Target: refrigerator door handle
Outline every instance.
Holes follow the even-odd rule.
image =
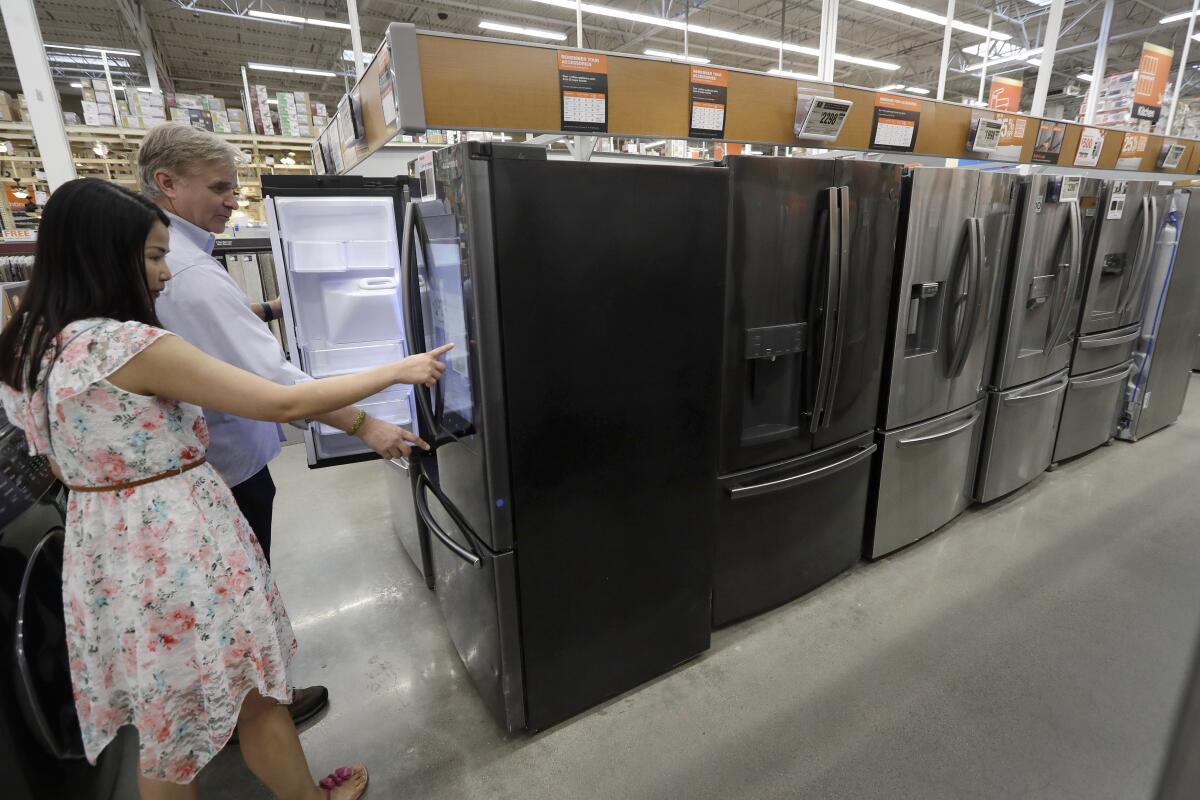
[[[405,208],[402,231],[400,268],[405,304],[404,323],[409,353],[426,352],[427,344],[417,323],[420,318],[420,287],[415,265],[416,231],[415,223],[418,212],[415,202],[409,202]],[[436,450],[438,433],[428,389],[423,385],[414,385],[413,389],[421,433],[428,437],[432,449]]]
[[[1095,349],[1108,347],[1129,342],[1139,337],[1141,332],[1140,327],[1139,329],[1112,338],[1081,339],[1078,346],[1082,349]]]
[[[448,549],[461,559],[467,562],[474,568],[478,569],[482,567],[482,559],[453,540],[435,520],[428,507],[428,499],[425,492],[432,486],[425,476],[421,475],[418,479],[418,488],[415,494],[416,508],[422,520],[437,539]]]
[[[983,240],[982,221],[977,218],[968,218],[968,293],[966,298],[967,308],[959,338],[955,346],[954,359],[948,376],[956,379],[962,372],[971,349],[973,334],[981,309],[983,298],[980,288],[982,277]]]
[[[1152,264],[1154,249],[1158,226],[1158,198],[1148,194],[1143,200],[1148,213],[1143,229],[1143,234],[1139,239],[1139,249],[1130,283],[1118,306],[1118,313],[1122,318],[1128,313],[1130,306],[1139,299]]]
[[[929,435],[906,439],[899,439],[896,446],[901,447],[922,444],[951,437],[974,426],[981,414],[977,412],[971,415],[966,421],[950,429]]]
[[[727,488],[726,491],[733,500],[743,499],[754,496],[783,490],[814,481],[855,465],[872,455],[877,449],[878,445],[873,443],[858,449],[854,454],[833,463],[806,472],[780,479],[752,485]]]
[[[1123,369],[1119,373],[1101,378],[1089,379],[1072,379],[1070,385],[1074,388],[1080,388],[1091,389],[1113,384],[1128,377],[1133,368],[1133,364],[1129,364]]]
[[[1060,392],[1067,388],[1068,382],[1064,381],[1050,389],[1032,394],[1011,396],[1003,399],[1005,404],[1010,404],[1035,399]]]
[[[838,264],[840,257],[840,212],[838,206],[838,191],[836,187],[831,187],[826,190],[828,199],[828,254],[825,279],[825,296],[822,318],[817,384],[810,422],[810,432],[815,433],[822,426],[829,380],[830,365],[833,355],[833,331],[830,324],[835,299]]]
[[[834,399],[837,387],[844,348],[845,332],[845,320],[843,311],[847,302],[847,282],[846,272],[850,264],[849,201],[849,186],[837,187],[838,207],[838,258],[836,304],[834,311],[833,361],[829,371],[826,394],[823,401],[824,411],[820,428],[828,427],[832,422]]]
[[[1068,284],[1063,296],[1064,300],[1057,319],[1051,329],[1051,334],[1042,353],[1047,353],[1057,347],[1062,338],[1069,320],[1073,296],[1077,285],[1082,285],[1082,227],[1081,214],[1078,202],[1069,202],[1068,223],[1071,240],[1071,263],[1068,273]]]

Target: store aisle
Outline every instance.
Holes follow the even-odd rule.
[[[1195,376],[1182,422],[1135,445],[1118,443],[1050,473],[1013,497],[968,513],[946,530],[892,557],[860,567],[806,598],[716,635],[710,652],[664,678],[537,736],[504,737],[486,715],[445,636],[437,608],[390,531],[379,463],[308,472],[301,448],[290,447],[274,469],[279,490],[274,555],[278,579],[301,641],[296,674],[302,683],[323,682],[331,688],[332,709],[302,735],[316,771],[363,758],[373,771],[370,798],[735,798],[1018,798],[1134,800],[1150,793],[1200,613],[1200,379]],[[202,775],[203,797],[245,799],[267,797],[231,747]]]

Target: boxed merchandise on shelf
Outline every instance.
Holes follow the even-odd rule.
[[[275,131],[272,121],[267,88],[262,85],[254,85],[254,95],[251,99],[251,112],[256,132],[265,135],[274,135]]]
[[[230,128],[232,133],[248,133],[249,131],[246,112],[241,109],[235,108],[229,108],[228,115]]]
[[[15,106],[11,97],[8,92],[0,91],[0,121],[11,122],[16,120],[17,116]]]

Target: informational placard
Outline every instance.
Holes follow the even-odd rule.
[[[1034,163],[1057,164],[1060,156],[1066,129],[1066,124],[1044,121],[1040,124],[1031,159]]]
[[[607,102],[608,96],[607,73],[607,56],[593,53],[558,50],[558,59],[560,87],[561,130],[568,131],[600,133],[607,132]]]
[[[393,71],[391,67],[391,53],[389,47],[383,46],[375,59],[376,63],[370,66],[377,71],[377,78],[379,98],[382,109],[382,114],[385,125],[393,129],[396,125],[398,114]]]
[[[320,138],[313,141],[310,145],[310,154],[313,172],[318,175],[328,174],[320,144]]]
[[[1023,150],[1027,127],[1027,121],[1025,117],[1008,114],[997,113],[994,118],[1001,124],[1001,131],[997,147],[991,154],[992,160],[1011,161],[1019,161]]]
[[[1156,123],[1160,117],[1163,98],[1166,88],[1174,52],[1168,48],[1146,42],[1143,47],[1138,69],[1131,115],[1134,120]]]
[[[1059,192],[1059,200],[1063,202],[1079,201],[1082,180],[1082,176],[1063,176]]]
[[[870,146],[875,149],[899,152],[913,152],[921,114],[919,102],[915,100],[877,92],[876,96]]]
[[[1097,166],[1104,142],[1104,133],[1101,129],[1093,128],[1083,128],[1074,161],[1074,166],[1091,167]]]
[[[968,134],[967,149],[974,152],[987,153],[995,152],[999,147],[1003,125],[999,120],[978,117],[973,120]]]
[[[1163,144],[1157,160],[1157,168],[1161,170],[1173,170],[1177,169],[1181,161],[1186,148],[1183,144],[1168,141]]]
[[[348,96],[342,98],[336,117],[338,136],[338,143],[341,149],[349,148],[353,143],[355,138],[353,116],[350,106],[350,100]]]
[[[2,235],[5,242],[29,242],[36,241],[37,237],[37,229],[4,229]]]
[[[808,94],[800,87],[798,91],[794,131],[798,138],[831,141],[838,137],[853,105],[852,101]]]
[[[1141,167],[1148,144],[1148,135],[1129,132],[1125,134],[1120,155],[1116,165],[1118,169],[1139,170]]]
[[[1004,76],[994,76],[991,81],[988,105],[993,110],[1015,113],[1020,111],[1023,81],[1015,78]]]
[[[689,138],[722,138],[724,134],[728,86],[728,75],[725,70],[699,66],[690,66],[690,107]]]
[[[1127,183],[1124,181],[1115,181],[1111,184],[1111,188],[1106,213],[1106,218],[1110,220],[1120,219],[1123,215],[1125,207],[1127,192]]]

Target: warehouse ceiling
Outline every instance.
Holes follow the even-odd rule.
[[[139,28],[153,40],[161,82],[183,92],[206,92],[229,98],[240,96],[242,66],[253,63],[321,70],[335,75],[317,76],[250,71],[249,80],[276,89],[309,90],[328,103],[340,98],[351,65],[342,55],[352,45],[348,29],[318,24],[348,22],[345,0],[36,0],[43,37],[48,44],[110,47],[141,52]],[[716,65],[763,71],[779,66],[778,42],[815,50],[819,43],[821,0],[671,0],[590,0],[583,15],[584,47],[639,55],[649,49],[682,54],[684,18],[690,28],[687,51]],[[836,81],[867,87],[902,86],[935,91],[944,27],[929,16],[946,12],[943,0],[839,0]],[[1041,0],[1012,0],[991,4],[977,0],[957,0],[955,19],[964,29],[954,31],[946,99],[956,101],[977,97],[985,30],[1007,39],[993,41],[993,52],[1009,59],[988,67],[988,73],[1024,77],[1027,109],[1038,69],[1028,63],[1041,45],[1049,11]],[[390,21],[413,22],[419,29],[475,36],[485,34],[515,41],[553,43],[549,40],[479,29],[481,21],[564,34],[574,46],[575,12],[569,0],[424,0],[420,2],[358,0],[364,50],[374,50]],[[1186,36],[1187,20],[1160,25],[1161,18],[1191,9],[1188,1],[1117,0],[1114,4],[1108,59],[1108,72],[1135,69],[1143,40],[1174,48],[1178,60]],[[1091,0],[1067,0],[1050,94],[1067,100],[1063,113],[1072,116],[1085,83],[1077,76],[1091,72],[1105,3]],[[96,53],[55,48],[51,66],[65,88],[72,78],[103,76]],[[140,57],[120,54],[113,80],[145,85],[147,68]],[[816,71],[816,57],[787,48],[782,68],[807,75]],[[0,85],[17,90],[19,82],[6,38],[0,51]],[[265,12],[309,20],[299,24],[251,16]],[[1189,86],[1200,81],[1200,72],[1188,70]],[[1188,61],[1200,61],[1199,42]]]

